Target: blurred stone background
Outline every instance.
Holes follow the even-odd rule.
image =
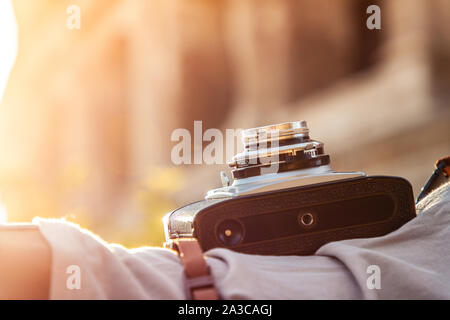
[[[203,120],[203,128],[244,128],[286,121],[307,120],[313,137],[324,142],[335,170],[360,170],[370,174],[398,175],[407,178],[413,185],[416,196],[431,173],[436,159],[450,153],[450,2],[446,0],[345,1],[323,0],[143,0],[139,1],[117,0],[13,0],[19,31],[18,56],[0,107],[0,194],[10,221],[29,221],[33,216],[65,217],[93,230],[107,240],[131,246],[162,244],[161,216],[182,204],[202,198],[207,190],[219,186],[219,172],[225,165],[195,165],[176,167],[170,162],[170,151],[175,144],[169,138],[175,128],[192,129],[194,120]],[[368,30],[366,8],[373,3],[381,7],[382,30]],[[68,30],[66,8],[73,4],[81,7],[81,30]]]

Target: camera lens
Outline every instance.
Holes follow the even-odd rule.
[[[311,139],[309,135],[309,130],[305,121],[298,121],[244,130],[243,133],[244,151],[234,156],[232,161],[229,165],[235,169],[232,171],[234,179],[243,179],[261,175],[264,173],[275,173],[291,171],[312,168],[330,164],[330,157],[324,153],[324,148],[323,143]],[[277,172],[272,172],[271,163],[276,164],[272,169]]]
[[[235,220],[230,219],[221,222],[217,228],[217,234],[218,238],[224,245],[228,246],[232,246],[236,245],[242,241],[243,237],[243,227],[239,222]]]

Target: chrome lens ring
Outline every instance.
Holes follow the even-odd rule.
[[[249,129],[243,131],[244,151],[234,156],[232,161],[229,165],[235,168],[232,172],[235,179],[241,179],[261,175],[263,171],[262,168],[267,168],[273,163],[277,163],[278,172],[283,172],[320,166],[330,164],[330,157],[324,153],[323,143],[310,139],[309,132],[306,121],[295,121]]]
[[[289,122],[273,125],[264,126],[255,128],[247,129],[242,132],[242,138],[245,148],[248,148],[252,145],[265,142],[269,142],[275,140],[279,141],[298,138],[309,138],[309,129],[307,125],[306,121],[297,121],[293,122]]]

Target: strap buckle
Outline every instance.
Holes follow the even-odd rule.
[[[202,250],[196,238],[185,238],[183,239],[179,238],[174,240],[165,247],[169,246],[177,252],[184,267],[184,280],[185,292],[188,299],[193,300],[216,300],[221,299],[214,284],[214,279],[211,273],[211,271],[204,258]]]
[[[185,289],[186,295],[188,300],[193,300],[194,296],[194,291],[205,289],[214,290],[214,279],[210,274],[193,278],[188,278],[185,273]]]

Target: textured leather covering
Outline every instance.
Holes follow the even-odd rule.
[[[197,238],[204,251],[217,247],[223,247],[245,253],[269,255],[305,255],[312,254],[325,243],[347,239],[373,237],[385,235],[397,229],[416,216],[412,189],[410,183],[405,179],[394,177],[375,176],[349,179],[246,196],[214,202],[201,201],[195,204],[197,211],[180,209],[185,214],[189,214],[193,223],[188,227],[192,229],[192,235]],[[326,214],[319,215],[317,224],[310,228],[302,228],[298,225],[298,233],[285,236],[277,236],[279,231],[273,231],[271,225],[260,225],[258,218],[265,219],[271,216],[280,217],[279,221],[286,220],[285,214],[299,213],[322,207],[328,206]],[[218,238],[218,228],[224,220],[233,220],[243,225],[243,241],[233,245],[226,245]],[[368,201],[365,206],[353,205],[351,211],[339,212],[344,202],[351,203],[356,201]],[[292,224],[285,225],[291,230],[298,224],[296,219],[292,219]],[[255,223],[249,228],[248,221],[252,219]],[[325,220],[328,224],[325,229],[322,224]],[[274,217],[272,225],[278,227]],[[332,225],[333,218],[336,222],[336,227]],[[257,241],[249,241],[245,239],[257,239]]]

